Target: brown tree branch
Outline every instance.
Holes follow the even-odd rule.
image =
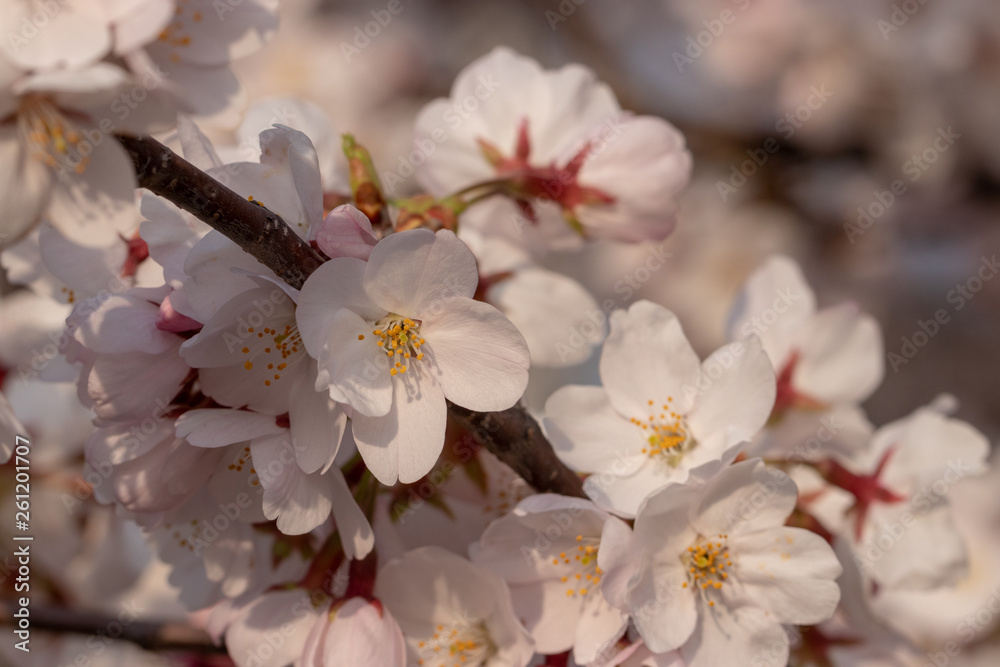
[[[500,412],[475,412],[449,402],[449,413],[473,438],[510,467],[536,490],[578,497],[585,497],[581,478],[562,463],[543,434],[539,425],[523,406],[518,405]]]
[[[98,637],[102,643],[107,638],[131,642],[148,651],[182,651],[206,654],[226,654],[225,648],[214,644],[206,631],[179,623],[137,620],[129,615],[110,616],[87,610],[72,610],[56,607],[38,607],[31,605],[29,618],[31,630],[61,633],[73,633]],[[16,608],[12,603],[6,602],[0,606],[0,625],[18,626],[13,614]]]
[[[296,235],[278,215],[245,199],[180,157],[155,139],[121,134],[116,136],[133,160],[139,185],[194,215],[231,239],[293,287],[301,288],[306,278],[324,261],[318,253]],[[538,491],[584,497],[581,480],[558,459],[536,421],[520,406],[493,413],[477,413],[449,403],[450,413],[476,440],[513,469]]]
[[[293,287],[300,289],[309,275],[324,261],[319,253],[292,231],[277,214],[244,198],[182,158],[152,137],[117,134],[117,138],[133,161],[139,185],[168,200],[219,231]]]

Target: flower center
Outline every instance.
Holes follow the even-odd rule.
[[[61,164],[72,169],[75,173],[83,173],[89,163],[89,153],[93,148],[74,124],[46,99],[37,95],[27,95],[22,99],[17,117],[19,130],[23,142],[29,149],[36,160],[51,168]],[[87,146],[85,150],[80,150],[86,142]]]
[[[398,315],[391,313],[375,323],[375,329],[371,332],[376,338],[376,345],[383,350],[390,361],[389,373],[394,376],[406,372],[410,359],[422,360],[424,355],[419,348],[427,342],[420,336],[420,322]],[[359,334],[359,340],[363,340],[364,336]]]
[[[300,353],[304,348],[294,319],[289,318],[284,324],[278,322],[276,326],[282,329],[268,327],[247,327],[250,337],[241,349],[242,354],[247,356],[243,366],[245,370],[263,375],[263,382],[266,387],[281,379],[284,372],[289,371],[304,357],[304,353]]]
[[[575,552],[562,552],[551,560],[554,565],[561,565],[570,571],[561,577],[561,582],[567,584],[566,596],[587,595],[591,589],[599,584],[603,572],[597,565],[598,538],[577,535],[576,540],[578,544]]]
[[[498,651],[482,622],[471,625],[459,621],[448,626],[440,625],[436,626],[434,634],[426,640],[418,642],[419,665],[429,667],[476,667],[483,664]]]
[[[652,459],[660,461],[673,468],[677,467],[683,459],[684,455],[694,449],[696,442],[689,432],[685,418],[671,408],[672,397],[668,397],[667,403],[661,404],[660,410],[656,410],[654,400],[648,400],[650,413],[645,421],[636,417],[629,420],[642,430],[646,444],[641,451]]]
[[[719,534],[715,541],[702,538],[693,545],[688,547],[682,558],[686,565],[688,574],[688,581],[682,584],[682,588],[687,588],[689,584],[706,593],[715,590],[721,589],[728,578],[728,573],[724,570],[732,565],[727,544],[727,535]],[[714,606],[714,601],[709,600],[709,606]]]

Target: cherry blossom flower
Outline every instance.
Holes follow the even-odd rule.
[[[102,111],[113,100],[128,79],[122,69],[106,63],[95,63],[78,68],[31,72],[17,71],[0,58],[0,131],[0,162],[8,176],[0,193],[7,207],[1,231],[17,240],[44,216],[72,241],[84,246],[99,247],[115,242],[120,234],[129,234],[139,224],[134,195],[136,181],[131,162],[122,147],[96,125]]]
[[[78,304],[67,321],[73,332],[66,355],[69,360],[83,362],[79,380],[80,397],[102,420],[121,421],[141,420],[167,406],[180,391],[192,371],[178,353],[184,340],[180,335],[162,330],[155,325],[160,312],[157,303],[165,294],[165,289],[134,288],[120,295],[94,297]]]
[[[493,522],[483,533],[481,540],[470,548],[471,561],[499,573],[510,586],[514,609],[533,637],[537,652],[554,654],[573,649],[574,658],[579,664],[589,663],[620,638],[626,629],[627,614],[610,606],[603,597],[601,586],[602,569],[597,564],[600,550],[626,548],[631,532],[624,522],[603,512],[588,501],[549,494],[540,494],[525,499],[509,514]]]
[[[198,368],[203,392],[220,403],[234,408],[245,407],[255,411],[275,415],[289,413],[294,421],[308,417],[311,410],[330,417],[332,428],[342,414],[329,405],[327,397],[314,391],[316,364],[307,354],[296,325],[294,301],[281,287],[255,277],[256,287],[239,293],[223,304],[196,335],[185,341],[180,348],[180,354],[193,368]]]
[[[376,665],[388,667],[406,667],[406,647],[399,626],[389,612],[377,599],[369,600],[358,597],[330,600],[325,593],[294,588],[266,593],[243,606],[230,611],[228,619],[213,619],[213,623],[226,622],[225,639],[230,655],[239,667],[252,667],[262,664],[284,665],[293,664],[299,667],[331,667],[335,665]],[[280,642],[268,634],[271,628],[280,630]]]
[[[117,43],[116,48],[129,71],[138,79],[147,81],[144,85],[155,104],[147,103],[144,107],[161,107],[171,115],[179,111],[191,113],[213,126],[234,127],[239,123],[241,111],[246,104],[246,93],[230,66],[231,62],[257,51],[272,35],[277,25],[277,0],[247,0],[237,3],[214,4],[209,0],[189,0],[185,2],[172,2],[170,20],[161,29],[154,32],[148,29],[162,22],[162,15],[152,6],[138,18],[127,13],[116,20],[133,29],[132,38]],[[140,30],[134,30],[135,24],[141,24]]]
[[[333,665],[383,665],[387,667],[406,667],[406,646],[401,629],[386,607],[377,600],[368,601],[356,596],[344,602],[334,602],[323,619],[314,626],[306,641],[301,663],[302,667],[327,667]]]
[[[874,318],[859,311],[857,304],[847,303],[817,311],[815,295],[795,261],[781,255],[773,257],[749,277],[730,314],[729,339],[735,340],[752,335],[758,335],[778,376],[777,397],[768,430],[753,447],[751,453],[789,454],[794,458],[813,458],[832,451],[849,451],[863,448],[873,430],[858,405],[870,396],[884,375],[883,348],[880,329]],[[822,430],[825,437],[821,452],[788,451]]]
[[[1000,564],[995,557],[1000,544],[1000,534],[995,528],[1000,512],[1000,503],[996,492],[1000,471],[994,464],[985,475],[961,480],[948,489],[939,484],[936,490],[945,490],[955,526],[968,551],[968,575],[954,584],[922,590],[864,586],[859,581],[858,588],[866,593],[864,603],[882,621],[917,644],[944,647],[950,642],[967,644],[974,640],[987,637],[1000,623],[1000,616],[992,613],[989,618],[977,617],[981,610],[998,605],[995,601],[1000,585]],[[857,570],[852,552],[848,549],[846,560]],[[856,576],[861,580],[863,572],[859,571]]]
[[[318,389],[329,387],[331,398],[352,407],[352,432],[367,466],[381,483],[414,482],[431,469],[443,446],[446,415],[446,399],[473,410],[494,411],[509,408],[519,399],[526,385],[529,359],[526,343],[515,327],[490,305],[471,300],[479,277],[472,253],[452,232],[420,229],[393,234],[375,246],[367,263],[352,257],[335,258],[319,267],[304,284],[295,316],[305,348],[319,363]]]
[[[968,555],[963,541],[955,526],[947,496],[948,489],[963,479],[984,473],[990,445],[984,435],[967,423],[944,416],[952,401],[943,400],[879,429],[866,449],[825,462],[819,467],[827,480],[853,494],[855,501],[847,516],[843,532],[853,547],[859,567],[882,588],[924,590],[956,583],[968,574]]]
[[[273,586],[300,579],[308,568],[308,563],[297,551],[276,559],[276,544],[284,538],[276,531],[258,530],[251,522],[258,520],[246,507],[238,516],[240,497],[237,491],[221,500],[208,489],[203,489],[158,525],[148,528],[149,538],[160,558],[171,566],[169,580],[179,590],[181,603],[188,609],[200,609],[217,603],[227,598],[257,597]],[[312,547],[317,547],[323,535],[309,541]]]
[[[195,446],[212,449],[245,443],[252,466],[250,472],[260,484],[263,515],[268,519],[277,521],[277,529],[288,535],[300,535],[308,532],[325,522],[332,510],[340,532],[344,552],[351,558],[363,558],[371,551],[374,540],[367,519],[356,503],[339,468],[332,465],[343,429],[319,433],[317,438],[302,442],[303,446],[321,450],[320,457],[311,451],[303,452],[294,446],[290,429],[282,424],[283,419],[244,410],[201,409],[188,411],[177,420],[176,433]],[[323,443],[333,439],[332,445]],[[324,462],[327,452],[330,458]]]
[[[319,604],[315,604],[307,590],[295,589],[267,592],[239,608],[229,609],[217,608],[213,613],[212,624],[225,623],[225,635],[226,647],[230,657],[238,667],[251,667],[263,664],[285,665],[298,664],[306,641],[315,626],[324,623],[325,609]],[[268,641],[268,632],[281,627],[280,641]],[[228,617],[224,620],[217,618],[224,612],[228,612]]]
[[[473,667],[496,665],[526,667],[533,654],[532,640],[515,616],[508,589],[499,576],[452,553],[435,547],[426,547],[412,551],[382,568],[376,580],[375,594],[398,622],[406,641],[408,659],[425,667],[443,667],[458,664]]]
[[[643,300],[611,315],[611,329],[600,358],[601,387],[567,385],[554,392],[546,404],[546,429],[560,458],[577,471],[594,473],[585,484],[585,490],[599,506],[631,518],[647,495],[668,484],[685,482],[690,476],[708,477],[730,462],[765,423],[775,400],[774,372],[756,337],[724,346],[701,363],[687,340],[675,315],[660,306]]]
[[[646,645],[656,653],[678,650],[686,666],[756,663],[785,666],[789,650],[781,624],[816,624],[831,617],[841,594],[835,581],[842,569],[833,551],[821,537],[804,529],[783,526],[795,505],[798,489],[784,473],[769,469],[757,458],[732,465],[705,484],[672,485],[650,496],[639,510],[630,544],[597,559],[604,572],[604,592],[609,602],[628,610]]]
[[[480,145],[481,139],[503,151],[527,142],[521,151],[530,150],[533,163],[540,166],[553,162],[565,148],[575,145],[594,125],[618,114],[620,108],[610,88],[597,80],[593,72],[579,65],[569,65],[559,70],[545,71],[536,61],[500,46],[469,65],[455,78],[450,97],[434,100],[421,111],[415,123],[415,142],[431,141],[435,130],[442,133],[449,130],[449,136],[418,170],[418,180],[431,194],[441,195],[496,176],[495,169],[483,155]]]
[[[592,237],[631,241],[665,238],[673,229],[674,196],[687,182],[692,161],[680,133],[660,118],[623,116],[612,92],[587,69],[575,65],[547,72],[534,61],[501,47],[466,67],[456,79],[449,99],[438,99],[425,106],[415,125],[415,145],[440,144],[418,171],[418,180],[432,195],[441,196],[483,181],[508,180],[513,201],[494,202],[466,213],[465,220],[485,234],[502,235],[527,247],[537,246],[568,247],[574,245],[569,228]],[[496,224],[508,220],[515,224]]]

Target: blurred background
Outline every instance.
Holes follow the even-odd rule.
[[[507,45],[553,69],[574,61],[588,66],[615,91],[623,109],[665,117],[685,134],[694,159],[694,178],[682,197],[677,232],[665,243],[671,261],[636,292],[676,311],[699,352],[705,354],[723,343],[726,314],[742,282],[769,254],[785,253],[800,261],[823,306],[855,299],[882,324],[888,361],[884,383],[865,405],[876,426],[904,416],[946,391],[959,399],[958,415],[995,441],[1000,435],[1000,268],[992,263],[1000,243],[1000,17],[995,0],[667,0],[622,3],[597,0],[506,0],[502,1],[396,0],[403,9],[383,25],[376,20],[389,1],[281,0],[281,28],[267,48],[234,64],[251,101],[291,94],[320,104],[340,132],[350,132],[373,152],[378,168],[391,171],[411,149],[412,120],[427,101],[447,94],[459,70],[498,45]],[[38,598],[102,609],[112,625],[133,602],[154,618],[183,620],[183,611],[164,582],[163,566],[151,563],[138,530],[122,524],[85,494],[75,507],[88,416],[71,408],[72,386],[63,404],[43,397],[8,373],[2,386],[35,439],[38,465],[50,465],[47,483],[34,490],[41,545],[33,576],[43,587]],[[649,247],[605,244],[578,252],[548,254],[543,263],[576,277],[600,301],[610,298],[627,305],[614,287],[648,257]],[[82,655],[93,665],[196,664],[136,651],[104,651],[109,639],[91,634],[61,638],[65,649],[29,663],[0,641],[0,663],[62,665]],[[928,336],[929,322],[943,309],[947,320]],[[207,656],[197,664],[229,665],[225,656]],[[10,345],[0,357],[8,369],[17,365]],[[0,571],[5,590],[13,584],[9,562]],[[15,312],[16,300],[4,300],[6,317]],[[209,134],[221,143],[233,136],[217,130]]]

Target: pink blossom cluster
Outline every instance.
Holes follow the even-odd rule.
[[[0,162],[18,171],[6,184],[4,228],[13,241],[1,256],[9,281],[25,286],[23,312],[37,332],[59,331],[57,355],[17,379],[25,386],[63,387],[86,424],[83,473],[96,499],[136,526],[185,606],[239,667],[624,665],[651,666],[918,664],[920,638],[900,608],[954,588],[970,574],[970,544],[955,520],[962,496],[949,488],[987,471],[988,441],[973,426],[952,417],[955,402],[946,396],[887,425],[873,426],[861,405],[883,380],[883,342],[879,324],[852,302],[822,307],[795,260],[776,254],[747,277],[729,312],[725,344],[702,357],[675,312],[646,299],[624,304],[574,346],[567,343],[600,306],[586,288],[545,259],[568,248],[664,241],[672,232],[693,161],[680,132],[664,119],[627,113],[593,72],[576,64],[553,70],[501,47],[461,71],[448,97],[429,102],[415,118],[414,145],[438,144],[416,172],[421,194],[384,200],[384,211],[372,214],[357,182],[380,188],[374,168],[349,150],[345,163],[327,120],[303,102],[296,126],[243,124],[260,149],[251,160],[228,161],[198,126],[238,110],[240,94],[227,63],[259,47],[274,26],[273,3],[145,2],[78,1],[46,19],[62,27],[29,35],[38,6],[9,1],[1,20],[24,39],[1,52]],[[278,216],[325,260],[297,289],[196,216],[147,191],[138,196],[131,162],[110,133],[164,131],[189,162]],[[501,415],[529,396],[543,396],[535,415],[560,461],[582,479],[582,495],[540,493],[449,417],[449,406]],[[139,87],[158,100],[103,126]],[[0,406],[4,437],[22,429],[5,398]],[[93,149],[70,169],[66,160],[89,140]],[[567,374],[590,362],[589,374]]]

